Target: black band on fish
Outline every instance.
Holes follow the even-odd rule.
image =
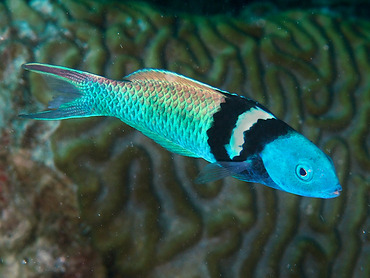
[[[207,131],[208,141],[211,151],[217,161],[230,161],[230,157],[226,149],[225,150],[225,145],[229,144],[231,136],[240,115],[253,108],[257,105],[254,101],[239,97],[235,95],[227,94],[224,103],[221,103],[219,111],[212,116],[214,121],[212,127]]]
[[[260,153],[263,149],[265,145],[281,136],[287,135],[289,131],[294,130],[284,122],[278,119],[274,118],[264,120],[260,119],[248,130],[244,131],[244,143],[242,146],[242,150],[239,156],[234,157],[233,160],[238,161],[243,161],[252,155]]]
[[[211,150],[217,161],[245,161],[245,155],[254,155],[254,149],[258,150],[261,149],[260,142],[253,138],[253,133],[248,133],[246,138],[245,133],[253,127],[257,134],[256,136],[262,135],[266,137],[266,140],[262,140],[262,144],[268,141],[270,137],[262,132],[259,128],[254,126],[261,120],[276,119],[274,115],[261,105],[254,101],[234,95],[226,95],[225,103],[221,103],[221,109],[213,115],[214,122],[212,127],[206,132],[209,138],[208,140]],[[250,141],[255,144],[248,147],[247,153],[243,151],[246,140]],[[276,132],[274,129],[272,138]]]

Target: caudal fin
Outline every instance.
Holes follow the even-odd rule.
[[[54,109],[38,113],[24,114],[19,115],[19,117],[41,120],[58,120],[70,118],[88,117],[93,115],[91,112],[91,107],[84,100],[89,88],[87,83],[96,78],[100,78],[99,76],[89,73],[58,66],[36,63],[29,63],[21,65],[25,69],[42,74],[51,89],[57,93],[49,103],[48,109]]]

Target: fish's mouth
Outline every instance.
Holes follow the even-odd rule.
[[[341,191],[342,191],[342,187],[338,184],[333,191],[333,189],[330,189],[322,192],[327,196],[324,197],[329,198],[334,198],[339,196]]]

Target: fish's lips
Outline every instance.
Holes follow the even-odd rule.
[[[339,184],[333,188],[331,188],[327,190],[322,192],[325,196],[324,198],[334,198],[339,196],[341,191],[342,191],[342,188]]]

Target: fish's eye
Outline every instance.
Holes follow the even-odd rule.
[[[310,181],[312,178],[312,170],[310,166],[302,164],[298,164],[296,168],[296,174],[300,180],[301,179],[303,181]]]
[[[299,173],[301,177],[306,177],[307,175],[307,171],[303,168],[302,167],[299,169]]]

